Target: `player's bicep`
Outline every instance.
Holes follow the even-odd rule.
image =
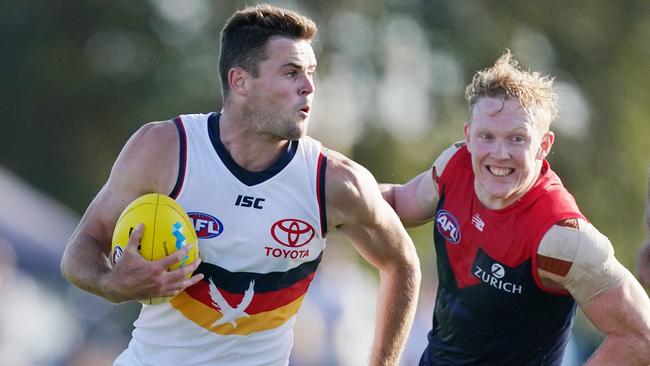
[[[107,185],[110,191],[119,191],[132,192],[140,195],[145,193],[156,192],[167,194],[171,192],[178,176],[179,156],[179,138],[178,131],[172,121],[149,123],[141,127],[127,142],[113,165]]]
[[[169,193],[175,182],[178,169],[173,167],[178,166],[178,133],[170,121],[160,123],[152,123],[145,125],[132,135],[123,148],[113,166],[107,181],[94,198],[84,214],[77,230],[77,235],[88,235],[102,243],[109,243],[115,223],[123,209],[136,198],[144,194],[154,192]]]
[[[394,202],[393,206],[403,223],[408,226],[414,226],[422,224],[428,221],[435,215],[435,211],[439,200],[439,178],[442,174],[448,163],[462,145],[461,143],[456,143],[442,152],[436,159],[431,168],[417,176],[407,183],[401,186],[394,187]]]
[[[327,178],[332,186],[328,194],[328,205],[332,211],[338,213],[337,226],[352,243],[360,254],[373,265],[380,268],[405,261],[411,254],[412,244],[409,237],[393,209],[382,197],[376,181],[370,172],[361,166],[347,159],[327,166],[332,169]]]
[[[394,208],[399,217],[405,225],[412,226],[421,224],[429,220],[433,217],[438,200],[438,195],[437,188],[431,177],[431,169],[422,173],[404,185],[395,187],[394,196]]]
[[[456,143],[443,151],[435,160],[431,168],[416,178],[417,180],[415,187],[415,197],[417,197],[420,212],[424,214],[429,219],[433,217],[439,200],[439,180],[449,162],[458,150],[462,147],[462,143]]]
[[[567,290],[581,306],[587,304],[597,296],[607,290],[620,285],[625,280],[626,270],[617,260],[614,256],[614,251],[610,241],[589,223],[583,220],[577,220],[577,227],[571,227],[555,225],[546,233],[539,246],[537,261],[541,279],[549,279]]]

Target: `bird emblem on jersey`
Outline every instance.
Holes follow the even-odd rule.
[[[252,301],[254,294],[254,287],[255,281],[251,280],[249,287],[245,292],[241,302],[234,307],[230,306],[211,279],[209,281],[209,294],[212,300],[212,304],[221,312],[222,317],[213,323],[212,326],[218,326],[227,323],[231,323],[234,329],[237,327],[236,319],[243,317],[250,317],[245,311]]]

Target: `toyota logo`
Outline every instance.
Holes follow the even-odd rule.
[[[309,243],[315,235],[315,230],[310,224],[302,220],[296,219],[283,219],[274,223],[271,228],[271,236],[279,243],[288,247],[301,247]]]

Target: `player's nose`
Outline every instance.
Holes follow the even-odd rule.
[[[315,89],[315,85],[314,82],[313,77],[309,75],[304,75],[303,80],[299,93],[302,96],[308,95],[314,93]]]

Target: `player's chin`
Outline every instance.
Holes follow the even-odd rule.
[[[287,134],[285,137],[286,140],[298,140],[302,138],[306,135],[306,131],[302,130],[304,131],[300,131],[293,133]]]
[[[484,186],[488,194],[494,199],[504,200],[508,198],[514,194],[514,187],[510,184],[505,184],[501,182],[485,182]]]
[[[307,121],[302,121],[294,125],[293,128],[287,130],[284,137],[288,140],[297,140],[303,137],[307,134]]]

